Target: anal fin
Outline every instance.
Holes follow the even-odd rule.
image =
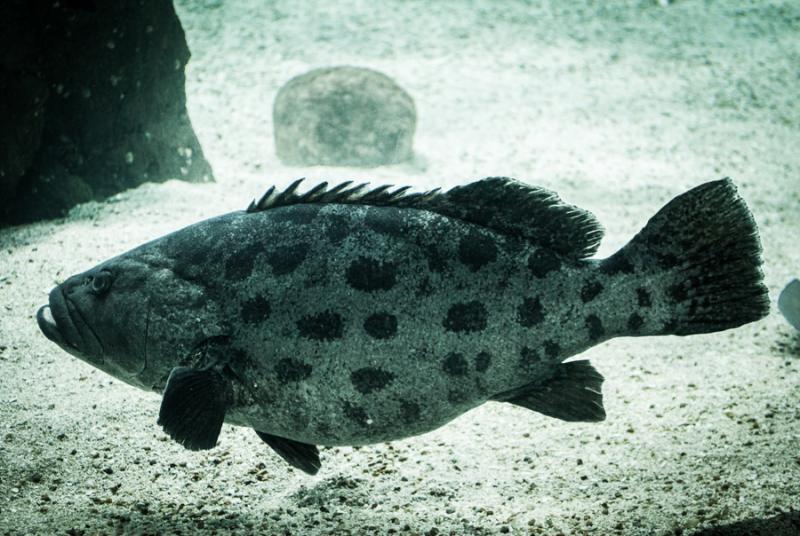
[[[216,444],[230,400],[228,383],[222,375],[212,369],[200,370],[187,367],[176,367],[170,373],[164,392],[159,414],[158,422],[172,438],[189,450],[203,450],[213,448]]]
[[[503,401],[529,409],[551,417],[570,422],[598,422],[604,420],[606,415],[603,406],[602,385],[604,378],[586,359],[559,364],[553,377],[541,382],[527,385],[495,396],[494,400]]]
[[[315,475],[321,467],[321,463],[318,450],[316,446],[276,436],[255,430],[257,435],[290,465],[311,475]]]

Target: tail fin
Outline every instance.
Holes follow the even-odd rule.
[[[756,225],[750,212],[729,178],[703,184],[673,199],[657,213],[634,239],[621,250],[601,264],[601,269],[607,272],[635,270],[653,288],[641,287],[637,289],[639,306],[650,311],[660,329],[650,331],[654,333],[684,335],[719,331],[739,326],[763,318],[769,312],[769,300],[761,269],[761,249]],[[639,316],[632,324],[642,324]],[[632,332],[637,327],[628,322]]]

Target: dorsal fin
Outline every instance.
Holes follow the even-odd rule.
[[[602,228],[593,215],[587,211],[565,203],[553,191],[524,184],[514,179],[502,177],[491,177],[442,192],[438,189],[417,193],[407,193],[410,187],[380,186],[369,190],[366,183],[358,184],[348,181],[329,189],[325,181],[303,194],[298,194],[297,190],[303,179],[294,182],[282,192],[277,192],[273,186],[257,201],[251,203],[246,212],[258,212],[282,206],[305,203],[328,203],[407,207],[426,210],[486,227],[503,234],[520,237],[565,256],[576,259],[589,257],[596,252],[603,234]]]
[[[576,259],[590,257],[596,252],[603,234],[602,228],[594,216],[586,210],[564,203],[556,193],[546,189],[525,184],[514,179],[503,177],[491,177],[462,186],[458,186],[432,199],[429,210],[484,226],[504,234],[523,237],[536,244],[568,257]]]

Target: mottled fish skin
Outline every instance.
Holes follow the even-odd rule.
[[[114,275],[114,286],[103,299],[119,300],[118,307],[128,310],[128,336],[118,339],[141,341],[100,358],[88,358],[57,334],[48,335],[69,351],[136,386],[162,392],[172,368],[215,369],[231,382],[232,396],[224,421],[304,443],[326,445],[359,445],[402,438],[435,429],[472,408],[552,377],[564,359],[615,336],[702,333],[736,326],[764,316],[766,294],[760,280],[758,243],[750,215],[728,181],[697,189],[667,206],[628,246],[607,260],[589,260],[537,244],[534,240],[428,210],[410,207],[328,203],[300,203],[249,212],[237,212],[206,220],[132,250],[64,283],[51,294],[51,309],[59,326],[68,322],[53,295],[68,294],[105,270]],[[726,269],[711,262],[677,227],[697,217],[714,220],[724,214],[720,226],[743,221],[734,234],[751,237],[744,245],[727,247],[739,256],[719,260],[743,264],[741,292],[728,289],[738,279],[720,286],[714,273]],[[714,292],[734,293],[730,315],[720,314]],[[105,317],[94,320],[98,333],[115,332],[114,320]]]
[[[602,315],[602,301],[577,307],[569,297],[580,299],[583,283],[596,268],[589,262],[569,263],[548,255],[521,239],[505,237],[483,228],[420,210],[331,204],[289,206],[255,214],[235,213],[193,226],[141,249],[134,255],[168,267],[182,280],[200,280],[210,301],[221,305],[220,315],[229,329],[227,364],[241,383],[236,384],[236,404],[227,412],[226,421],[309,443],[328,445],[355,445],[390,440],[431,430],[497,394],[547,375],[549,367],[599,341],[582,322],[573,333],[564,329],[564,321],[580,315]],[[183,254],[189,241],[200,252],[223,250],[220,255],[208,255],[201,264]],[[141,375],[160,379],[153,387],[158,392],[174,363],[170,362],[154,375],[149,370]],[[186,359],[180,364],[202,368],[208,357],[198,354],[196,363]]]
[[[230,365],[237,377],[248,379],[237,387],[237,404],[228,412],[228,421],[309,443],[350,445],[390,440],[431,430],[498,393],[546,375],[550,366],[600,340],[583,323],[568,322],[578,328],[571,332],[562,325],[577,315],[601,315],[611,330],[619,322],[604,315],[602,301],[576,307],[570,297],[577,299],[594,266],[589,263],[554,263],[538,277],[533,275],[529,263],[536,268],[536,250],[526,242],[424,211],[391,207],[311,206],[284,207],[257,214],[234,214],[225,221],[237,247],[216,259],[211,271],[223,277],[209,281],[208,292],[235,295],[236,300],[226,300],[224,315],[232,326]],[[160,245],[166,258],[171,255],[169,239]]]

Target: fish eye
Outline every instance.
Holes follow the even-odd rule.
[[[111,286],[112,278],[111,273],[107,271],[102,271],[97,274],[89,278],[92,292],[96,294],[101,295],[107,292]]]

